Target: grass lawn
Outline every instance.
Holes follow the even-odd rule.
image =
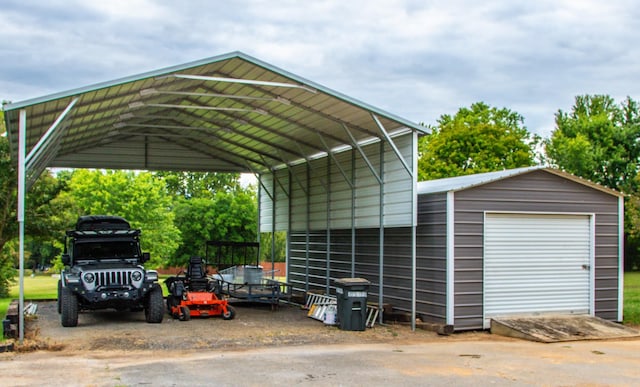
[[[25,300],[57,299],[57,284],[58,278],[50,275],[38,275],[34,277],[25,275],[24,280],[24,284]],[[19,296],[19,287],[18,278],[16,277],[15,282],[10,291],[10,297],[2,299],[0,299],[0,316],[4,317],[6,315],[6,311],[12,299],[17,299]]]
[[[640,272],[625,272],[624,307],[624,323],[628,325],[640,326]]]

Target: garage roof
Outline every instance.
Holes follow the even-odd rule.
[[[17,155],[20,110],[26,111],[27,177],[33,180],[47,167],[172,170],[263,173],[288,166],[371,141],[387,141],[396,134],[412,131],[425,132],[426,128],[361,102],[239,52],[227,54],[24,101],[3,106],[13,157]]]
[[[511,177],[528,173],[533,171],[540,170],[557,175],[572,181],[579,183],[615,196],[624,196],[622,193],[605,187],[574,175],[555,169],[542,166],[533,166],[531,167],[526,167],[506,170],[469,175],[419,182],[417,190],[418,194],[426,194],[462,191],[474,187],[486,184]]]

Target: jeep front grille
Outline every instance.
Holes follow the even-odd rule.
[[[96,286],[126,286],[132,284],[132,276],[133,270],[119,270],[115,271],[101,272],[96,272]]]

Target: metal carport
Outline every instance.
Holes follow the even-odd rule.
[[[24,204],[25,193],[46,167],[157,170],[175,170],[253,173],[260,177],[260,224],[263,231],[287,230],[291,222],[291,211],[286,211],[289,220],[279,223],[278,187],[284,188],[283,174],[287,175],[287,183],[307,194],[307,213],[311,212],[311,200],[323,200],[327,220],[323,225],[329,230],[335,214],[357,204],[361,211],[370,212],[366,225],[379,227],[382,235],[386,225],[403,224],[415,228],[415,191],[417,176],[417,136],[427,130],[423,127],[334,91],[240,52],[218,56],[28,100],[3,105],[12,155],[18,162],[18,220],[20,224],[20,315],[23,316]],[[402,177],[394,173],[394,179],[410,191],[399,194],[409,197],[399,207],[392,202],[394,197],[384,190],[386,180],[384,170],[392,156],[401,167]],[[350,191],[350,195],[331,195],[332,185],[325,180],[315,181],[309,169],[321,159],[330,173],[339,173],[344,180],[340,190]],[[343,158],[351,150],[350,159],[357,158],[364,167],[346,163]],[[365,185],[359,185],[355,175],[364,173],[370,174]],[[316,195],[310,187],[315,184],[326,188],[323,195]],[[350,217],[350,228],[358,227],[357,214]],[[405,148],[399,149],[396,145],[396,138],[404,138]],[[381,160],[387,153],[386,161],[371,160],[370,150]],[[411,215],[394,221],[395,213]],[[370,194],[372,180],[377,187],[377,193]],[[384,249],[382,238],[379,249],[382,263]],[[22,340],[23,322],[21,317],[20,335]],[[284,201],[291,207],[288,195]],[[304,167],[304,177],[298,172]],[[307,225],[314,225],[309,217]]]

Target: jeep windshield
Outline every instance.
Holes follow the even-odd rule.
[[[80,241],[76,242],[73,252],[73,257],[75,261],[84,260],[98,260],[102,261],[107,260],[138,259],[140,255],[137,242],[130,240],[108,240],[94,241]]]

